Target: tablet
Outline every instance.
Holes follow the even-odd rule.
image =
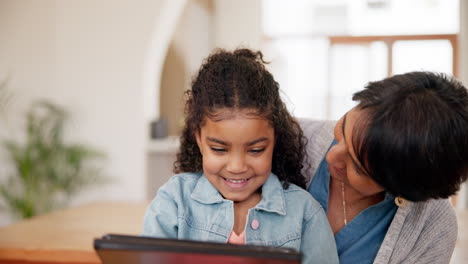
[[[278,264],[282,263],[287,264],[301,264],[301,254],[294,249],[247,245],[239,245],[209,242],[156,238],[113,234],[109,234],[94,240],[94,247],[103,264],[152,264],[157,263],[180,264],[191,263],[214,264]]]

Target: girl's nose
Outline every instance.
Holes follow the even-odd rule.
[[[346,146],[343,144],[335,144],[330,150],[327,154],[326,157],[326,161],[331,165],[339,169],[343,169],[346,168],[346,156],[348,152],[347,153]]]
[[[243,173],[247,171],[247,164],[246,164],[244,156],[239,154],[234,154],[236,155],[231,155],[229,158],[226,169],[230,172],[236,174]]]

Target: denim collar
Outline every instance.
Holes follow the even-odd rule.
[[[219,192],[208,180],[205,176],[204,174],[201,174],[191,195],[191,198],[194,200],[204,204],[211,204],[220,203],[224,201],[224,199]]]
[[[256,209],[262,210],[275,213],[282,215],[286,215],[286,207],[285,202],[284,191],[281,183],[275,174],[271,173],[267,180],[262,187],[262,198],[255,208]],[[198,180],[196,185],[191,195],[192,199],[201,203],[208,204],[213,204],[220,203],[226,201],[219,192],[207,179],[203,173],[202,175]]]

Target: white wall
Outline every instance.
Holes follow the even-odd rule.
[[[2,137],[13,137],[23,113],[31,101],[40,98],[47,98],[66,107],[71,113],[73,120],[67,135],[70,140],[89,144],[107,153],[108,157],[104,172],[111,177],[111,183],[85,192],[74,201],[75,204],[95,200],[145,200],[145,165],[148,131],[146,110],[157,105],[157,97],[152,99],[153,105],[145,108],[147,88],[152,85],[153,93],[156,97],[160,67],[172,33],[169,29],[173,28],[185,1],[161,0],[157,1],[149,0],[128,1],[124,0],[88,0],[72,1],[50,0],[35,1],[19,0],[1,0],[0,5],[0,76],[10,74],[10,86],[14,97],[7,114],[10,118],[7,122],[1,119]],[[157,19],[163,18],[168,8],[176,6],[169,17],[170,23],[163,23]],[[0,212],[0,225],[9,221],[4,212]],[[148,74],[154,74],[156,78],[148,79]],[[147,61],[152,59],[161,61]]]
[[[468,1],[462,0],[460,2],[460,18],[459,51],[460,51],[459,58],[459,79],[463,82],[466,87],[468,87]],[[464,208],[468,208],[468,186],[467,188],[468,183],[465,183],[459,195],[459,207]]]
[[[10,85],[14,98],[7,113],[9,120],[1,119],[0,137],[21,138],[20,127],[23,114],[31,101],[41,98],[45,98],[65,106],[74,118],[67,134],[67,139],[91,145],[109,154],[104,172],[112,178],[111,184],[86,191],[74,200],[74,204],[97,200],[142,200],[146,198],[146,187],[145,164],[148,141],[148,122],[159,116],[159,94],[160,76],[166,52],[176,26],[187,0],[102,0],[98,1],[90,0],[71,1],[53,0],[32,1],[24,0],[1,0],[0,5],[0,77],[10,75]],[[188,62],[186,71],[192,75],[198,68],[202,58],[206,57],[213,47],[233,48],[242,45],[253,48],[260,48],[260,0],[243,0],[239,1],[217,0],[207,4],[214,10],[214,18],[206,16],[204,24],[214,23],[211,33],[193,34],[188,25],[174,38],[178,44],[185,40],[187,47],[192,44],[187,38],[210,38],[211,45],[204,46],[203,41],[194,42],[190,49],[198,53],[184,52]],[[4,212],[0,212],[0,226],[10,221]],[[0,166],[5,167],[8,163],[2,162]],[[194,21],[192,17],[185,21]],[[3,173],[0,180],[5,179]]]
[[[215,46],[228,49],[232,49],[241,46],[254,49],[261,49],[261,44],[262,33],[261,30],[261,0],[238,0],[234,1],[230,0],[215,0],[215,18],[214,20]]]
[[[468,1],[462,1],[460,3],[460,24],[459,45],[460,49],[459,50],[460,54],[459,55],[459,69],[460,67],[459,76],[460,80],[465,84],[468,85]]]
[[[147,123],[159,118],[160,112],[160,105],[159,101],[160,97],[160,89],[161,77],[164,60],[179,19],[187,3],[187,0],[154,0],[160,3],[157,11],[158,11],[154,18],[154,27],[151,35],[151,39],[147,46],[148,51],[145,56],[145,64],[143,73],[144,107],[145,119]],[[130,3],[132,2],[129,0],[125,0]]]
[[[159,91],[160,97],[160,116],[168,121],[168,129],[169,135],[178,135],[181,131],[180,123],[183,118],[184,102],[184,92],[190,88],[192,79],[194,75],[198,70],[204,58],[208,56],[214,47],[213,38],[213,15],[214,9],[212,0],[192,0],[187,2],[176,26],[171,40],[170,47],[167,52],[160,78],[161,82]],[[173,174],[173,165],[178,147],[178,139],[170,138],[153,140],[149,145],[147,149],[147,199],[152,199],[161,185],[165,183]]]
[[[203,59],[207,57],[214,47],[213,20],[213,5],[211,1],[203,0],[192,0],[187,2],[187,3],[175,29],[172,40],[173,45],[184,59],[185,70],[188,74],[187,83],[187,88],[189,87],[191,78],[199,69]]]

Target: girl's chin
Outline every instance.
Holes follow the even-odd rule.
[[[225,195],[227,196],[222,195],[223,197],[224,198],[228,200],[235,202],[234,203],[242,202],[246,199],[245,198],[235,195]]]

